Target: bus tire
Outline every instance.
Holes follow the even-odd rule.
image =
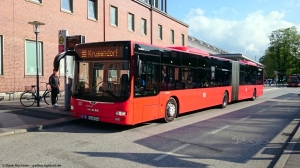
[[[165,111],[165,122],[168,122],[166,123],[173,121],[175,118],[177,114],[178,108],[177,109],[177,104],[176,100],[173,97],[169,98],[169,99],[166,104]]]
[[[227,92],[224,92],[223,98],[221,106],[221,108],[226,108],[226,107],[228,104],[228,96]]]
[[[250,99],[253,101],[257,98],[256,93],[256,89],[254,89],[252,98]]]

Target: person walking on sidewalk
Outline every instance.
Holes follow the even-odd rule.
[[[51,99],[52,107],[56,107],[57,106],[56,101],[57,96],[59,92],[59,90],[60,82],[58,77],[57,74],[56,76],[57,72],[54,68],[53,70],[53,74],[49,77],[49,83],[51,87]]]

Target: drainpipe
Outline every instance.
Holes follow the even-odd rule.
[[[153,44],[153,0],[151,0],[150,3],[150,44]]]
[[[105,22],[106,24],[105,19],[106,15],[105,14],[105,8],[106,8],[105,4],[105,0],[103,0],[103,41],[106,41],[105,32],[106,28],[105,30],[106,26],[106,25]]]

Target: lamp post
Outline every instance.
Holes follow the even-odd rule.
[[[34,31],[34,32],[36,35],[36,69],[37,73],[36,74],[37,90],[36,89],[37,93],[37,107],[40,107],[40,102],[39,87],[39,68],[38,53],[38,35],[40,31],[39,32],[39,27],[40,25],[44,25],[46,24],[38,21],[32,21],[34,22],[29,22],[27,23],[33,25]]]

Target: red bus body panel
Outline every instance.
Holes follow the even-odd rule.
[[[125,125],[130,125],[134,122],[132,121],[133,117],[133,109],[132,104],[129,100],[121,103],[117,103],[99,102],[95,102],[95,104],[91,103],[91,101],[82,100],[78,99],[71,98],[71,104],[73,107],[70,112],[71,116],[78,118],[83,118],[82,115],[92,116],[95,117],[99,117],[99,121],[102,122],[112,123],[119,124],[121,123]],[[122,117],[118,116],[115,115],[116,111],[124,111],[127,113],[126,117]]]

